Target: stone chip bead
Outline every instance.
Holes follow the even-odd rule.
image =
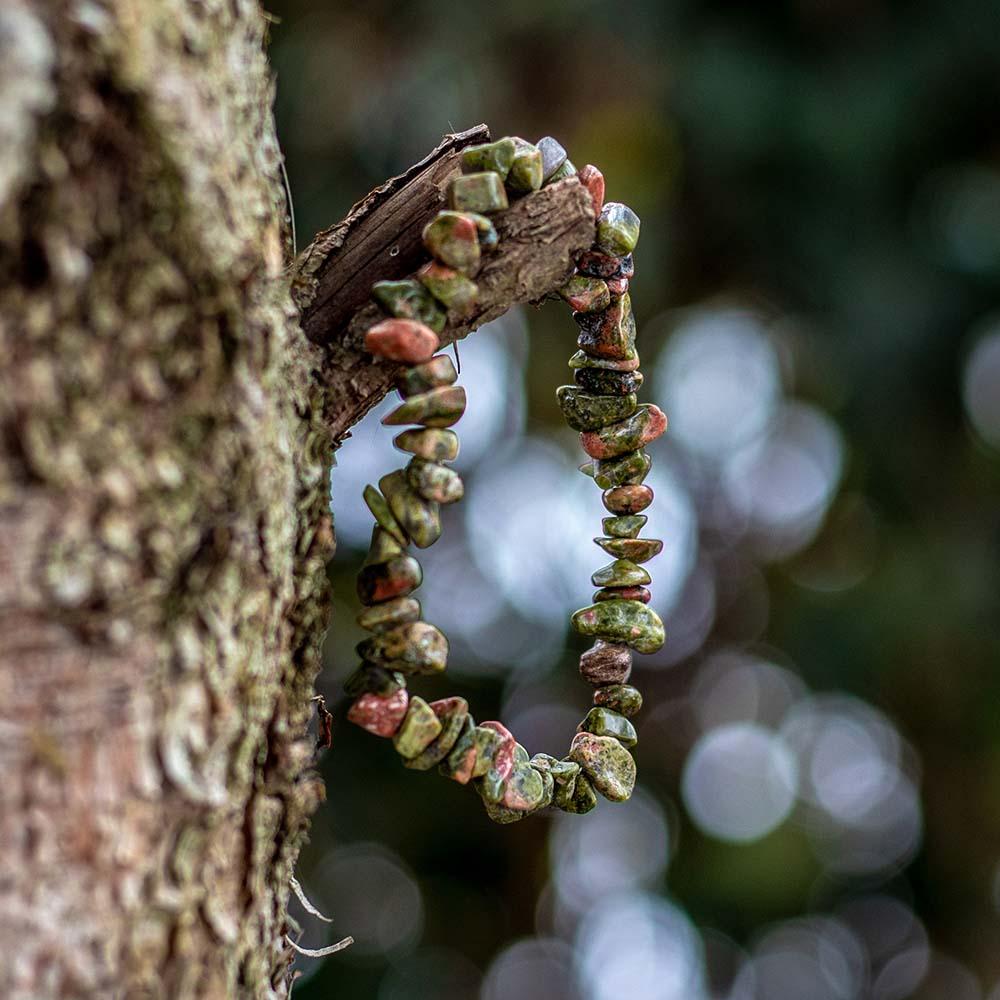
[[[581,274],[607,279],[622,278],[629,279],[634,276],[634,261],[631,254],[622,257],[607,254],[597,250],[590,250],[584,252],[577,260],[577,271]]]
[[[398,754],[405,759],[411,759],[416,757],[437,738],[441,731],[442,725],[436,714],[426,701],[414,695],[410,700],[404,719],[393,737],[393,744]]]
[[[394,443],[395,447],[401,450],[430,461],[441,462],[454,460],[459,452],[459,439],[453,431],[445,429],[409,429],[396,436]]]
[[[593,695],[594,704],[618,712],[628,718],[634,717],[641,710],[643,701],[641,693],[635,687],[625,684],[615,684],[597,688]]]
[[[415,279],[405,279],[397,281],[380,281],[373,285],[372,294],[377,303],[394,317],[414,320],[423,323],[440,335],[445,325],[446,313],[425,287]]]
[[[617,559],[629,560],[634,563],[643,563],[653,558],[662,551],[663,544],[661,540],[655,539],[631,538],[604,538],[594,538],[595,543],[607,553]]]
[[[371,565],[362,568],[357,577],[357,593],[362,604],[368,606],[407,595],[420,586],[422,582],[422,571],[420,565],[412,556],[405,555],[381,564]]]
[[[373,529],[369,550],[363,565],[369,565],[387,562],[392,559],[405,554],[405,549],[394,536],[377,524]]]
[[[577,174],[580,183],[587,189],[592,201],[595,217],[600,215],[604,203],[605,189],[605,180],[601,171],[595,166],[587,163]]]
[[[430,707],[441,723],[441,730],[437,737],[417,755],[404,761],[404,766],[416,770],[428,770],[437,765],[448,756],[460,735],[469,716],[467,701],[460,697],[450,697],[431,702]]]
[[[547,185],[553,184],[577,174],[577,170],[574,164],[567,158],[563,163],[544,183]]]
[[[618,395],[592,395],[575,386],[561,386],[557,391],[557,399],[567,424],[572,428],[579,431],[594,430],[618,422],[634,413],[637,406],[637,396],[633,393]]]
[[[591,579],[594,586],[603,587],[617,587],[642,586],[650,583],[650,577],[647,571],[629,560],[619,558],[593,573]]]
[[[634,211],[623,203],[611,202],[604,205],[597,221],[597,237],[595,243],[596,249],[612,256],[622,257],[631,253],[638,242],[640,227],[640,220]]]
[[[592,597],[593,603],[610,600],[626,600],[639,601],[645,604],[650,603],[651,595],[649,590],[639,585],[630,587],[608,587],[595,591]]]
[[[462,152],[461,165],[463,173],[470,174],[489,171],[499,175],[502,180],[506,179],[512,166],[517,148],[514,139],[507,136],[496,141],[468,147]]]
[[[401,469],[382,477],[379,482],[379,488],[385,497],[394,516],[403,527],[413,543],[419,548],[429,547],[440,537],[441,529],[439,506],[436,502],[424,499],[411,488],[406,471]]]
[[[392,536],[403,547],[407,546],[410,540],[404,529],[393,514],[386,500],[373,485],[367,484],[363,492],[363,497],[377,524]]]
[[[642,374],[638,371],[624,372],[594,368],[579,368],[574,371],[574,380],[579,388],[592,395],[617,395],[626,396],[636,392],[643,382]]]
[[[460,419],[466,409],[466,393],[463,386],[441,386],[424,393],[420,393],[408,398],[397,408],[382,418],[382,424],[387,425],[420,424],[427,427],[439,428],[452,426]]]
[[[581,350],[574,353],[569,360],[568,365],[571,369],[599,369],[622,372],[632,372],[639,368],[640,360],[637,352],[633,347],[624,357],[616,359],[596,357]]]
[[[363,640],[356,647],[357,653],[366,662],[408,675],[433,675],[444,671],[447,665],[448,645],[447,639],[439,629],[429,623],[418,621],[401,625]]]
[[[535,144],[542,156],[542,172],[543,182],[549,179],[567,159],[567,153],[565,149],[557,140],[550,136],[545,136]]]
[[[526,763],[517,763],[513,769],[505,787],[501,804],[508,809],[524,812],[535,811],[545,803],[545,783],[538,771]]]
[[[609,641],[604,639],[598,639],[592,647],[581,655],[579,663],[580,674],[585,680],[594,685],[620,684],[628,680],[632,669],[633,657],[631,649],[623,643]]]
[[[607,736],[615,738],[626,748],[634,747],[638,741],[637,735],[634,727],[624,715],[606,707],[600,706],[592,708],[578,728],[578,732],[587,732],[600,736]]]
[[[617,643],[624,643],[641,653],[653,653],[662,647],[664,640],[664,626],[658,614],[646,605],[632,600],[609,600],[596,603],[573,614],[571,622],[575,630],[582,635],[601,638]]]
[[[635,451],[608,460],[595,460],[593,476],[597,485],[603,490],[626,484],[641,484],[650,471],[652,462],[649,456],[644,451]]]
[[[498,802],[502,794],[503,788],[513,769],[515,762],[516,741],[508,729],[497,721],[488,721],[481,724],[482,728],[491,729],[497,733],[499,741],[494,751],[490,767],[482,779],[482,790],[485,798]]]
[[[623,420],[603,427],[597,430],[582,433],[580,439],[584,451],[593,458],[607,460],[640,449],[658,438],[667,430],[667,417],[660,408],[652,404],[643,404],[637,408],[635,412]]]
[[[478,229],[474,218],[468,213],[444,210],[439,212],[424,228],[422,238],[425,247],[436,260],[470,277],[475,275],[480,266],[481,252]]]
[[[494,755],[502,740],[501,736],[493,730],[478,726],[473,726],[461,735],[448,757],[441,765],[439,769],[442,773],[463,785],[473,778],[480,778],[487,774],[491,767]]]
[[[344,692],[350,697],[355,698],[364,693],[372,693],[386,697],[406,687],[405,677],[400,673],[370,664],[362,663],[346,680],[343,687]]]
[[[516,148],[515,155],[506,182],[508,189],[515,194],[526,194],[540,189],[543,182],[543,164],[541,151],[535,146],[518,137],[514,137]]]
[[[580,329],[577,342],[579,348],[587,354],[600,358],[619,359],[634,356],[636,331],[636,326],[631,307],[630,295],[626,294],[612,301],[609,293],[607,306],[601,312],[579,311],[573,315]]]
[[[587,776],[581,771],[573,782],[565,786],[556,793],[555,803],[559,809],[568,813],[581,815],[589,812],[597,806],[597,798],[593,785]]]
[[[457,372],[450,355],[440,354],[423,363],[404,368],[397,376],[395,386],[404,399],[439,387],[453,384],[457,379]]]
[[[374,325],[366,332],[364,340],[365,350],[378,357],[407,364],[418,364],[429,360],[440,345],[438,336],[431,328],[415,320],[393,318],[384,320]]]
[[[602,527],[606,535],[619,538],[636,538],[648,520],[647,515],[635,514],[633,515],[618,515],[602,518]]]
[[[654,499],[654,491],[647,485],[632,484],[617,487],[608,490],[601,496],[606,509],[617,515],[633,515],[647,509]]]
[[[559,295],[574,311],[584,313],[604,310],[610,305],[611,299],[607,283],[600,279],[577,275],[570,278],[568,282],[559,291]]]
[[[422,266],[416,273],[417,278],[437,300],[457,315],[464,317],[469,315],[473,309],[478,296],[478,288],[476,284],[459,271],[444,265],[435,260]]]
[[[459,211],[469,211],[482,214],[507,209],[508,201],[502,178],[492,170],[467,174],[453,178],[448,189],[448,199],[450,208]]]
[[[499,237],[494,225],[490,219],[480,213],[468,212],[467,214],[475,223],[477,227],[478,238],[482,249],[487,251],[495,249],[499,242]]]
[[[364,693],[352,704],[347,714],[348,720],[369,732],[385,738],[392,737],[398,730],[407,712],[409,696],[404,687],[387,696],[373,693]]]
[[[421,614],[421,603],[414,598],[405,596],[389,600],[365,609],[356,618],[357,624],[365,630],[378,633],[387,631],[399,625],[419,621]]]
[[[635,763],[629,751],[615,738],[580,732],[573,739],[568,756],[577,763],[598,792],[610,801],[619,802],[625,801],[630,797],[634,787],[636,775]]]
[[[447,505],[461,500],[464,495],[464,486],[462,480],[455,471],[437,463],[420,458],[413,458],[406,468],[409,485],[424,499]]]

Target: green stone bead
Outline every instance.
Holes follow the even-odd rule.
[[[506,780],[495,768],[491,768],[476,781],[476,787],[483,799],[489,803],[499,803],[503,796]]]
[[[636,326],[629,295],[626,293],[612,301],[603,311],[576,311],[574,318],[580,328],[577,344],[580,349],[592,356],[614,359],[634,356],[636,331]]]
[[[665,638],[663,624],[656,612],[641,602],[628,600],[610,600],[596,603],[573,614],[571,620],[574,629],[581,635],[601,638],[610,642],[626,644],[640,653],[653,653],[662,647]]]
[[[475,221],[469,213],[444,210],[439,212],[424,228],[422,238],[425,247],[437,261],[470,277],[474,276],[479,269],[481,253],[478,230]]]
[[[640,371],[625,372],[595,368],[581,368],[574,371],[574,380],[579,388],[585,392],[596,396],[626,396],[637,391],[642,384],[644,379]]]
[[[629,417],[621,421],[581,435],[581,443],[587,454],[596,459],[609,460],[625,454],[639,450],[659,437],[665,432],[667,425],[667,417],[660,408],[651,404],[643,404]]]
[[[611,600],[626,600],[639,601],[646,604],[650,603],[651,593],[647,588],[640,586],[632,587],[617,587],[603,588],[596,590],[592,596],[592,603]]]
[[[500,743],[500,738],[496,731],[473,725],[470,716],[464,729],[448,757],[439,768],[440,773],[465,785],[470,779],[482,777],[489,772],[495,752]]]
[[[363,565],[374,565],[387,562],[392,559],[405,555],[405,547],[400,545],[397,539],[377,524],[373,529],[369,550]]]
[[[482,250],[490,250],[495,249],[499,242],[499,237],[495,227],[489,218],[479,213],[468,212],[469,217],[473,219],[477,227],[478,237]]]
[[[611,298],[607,283],[601,279],[578,275],[574,275],[559,291],[559,296],[576,312],[586,313],[605,310],[610,304]]]
[[[593,585],[599,587],[620,587],[643,586],[652,582],[647,571],[629,560],[623,559],[616,559],[615,561],[594,572],[591,578]]]
[[[559,760],[547,754],[539,753],[531,758],[530,764],[537,769],[551,774],[557,785],[563,785],[574,780],[579,771],[579,765],[574,762],[566,760]]]
[[[502,805],[508,808],[523,812],[532,812],[542,807],[545,803],[545,794],[546,784],[540,773],[525,762],[518,762],[514,767],[505,787]]]
[[[526,194],[540,189],[543,182],[542,154],[538,148],[522,139],[515,137],[516,151],[506,182],[509,190],[517,194]]]
[[[634,211],[624,204],[613,202],[604,204],[597,222],[597,238],[595,244],[596,249],[611,256],[621,257],[631,253],[638,242],[640,227],[640,220]]]
[[[449,427],[460,419],[466,408],[466,394],[463,386],[443,386],[413,396],[407,399],[398,407],[381,420],[384,425],[420,424],[429,427]]]
[[[606,707],[594,707],[588,714],[580,725],[578,731],[591,733],[595,735],[615,738],[626,748],[634,747],[638,741],[636,732],[634,727],[624,715]]]
[[[593,698],[595,705],[606,707],[627,717],[633,717],[641,710],[643,701],[641,693],[635,687],[625,684],[615,684],[595,689]]]
[[[492,172],[499,175],[501,179],[506,180],[514,160],[517,146],[511,137],[505,137],[493,142],[467,147],[462,153],[461,166],[463,173]]]
[[[636,780],[636,766],[631,754],[616,738],[581,732],[574,737],[570,750],[570,758],[580,764],[582,770],[598,792],[610,801],[621,802],[630,798]]]
[[[408,675],[432,675],[444,671],[447,665],[448,643],[442,632],[431,624],[419,621],[401,625],[363,640],[356,647],[357,653],[364,661]]]
[[[581,772],[573,783],[556,792],[555,799],[556,806],[563,811],[573,814],[586,814],[597,806],[597,798],[593,786],[587,776]]]
[[[397,281],[377,281],[372,288],[372,296],[382,308],[396,318],[411,319],[425,324],[437,333],[441,333],[445,326],[446,314],[435,299],[422,284],[414,279],[406,279]]]
[[[389,696],[406,687],[405,677],[401,673],[363,662],[346,680],[343,687],[344,691],[349,697],[354,698],[365,693],[372,693],[382,696]]]
[[[610,459],[597,461],[594,476],[596,484],[603,490],[622,485],[637,485],[642,483],[650,471],[652,460],[644,451],[639,450]]]
[[[419,601],[410,597],[399,597],[380,604],[367,608],[357,616],[356,621],[364,630],[379,633],[384,632],[398,625],[419,621],[421,614],[421,606]]]
[[[634,515],[614,516],[602,518],[602,528],[606,535],[619,538],[635,538],[646,524],[648,519],[646,515],[638,514]]]
[[[468,211],[482,214],[508,209],[508,200],[503,180],[496,172],[485,171],[455,177],[449,184],[448,193],[449,208],[459,211]]]
[[[438,387],[453,384],[457,378],[457,372],[450,355],[440,354],[423,363],[403,368],[396,380],[395,386],[404,399],[423,393]]]
[[[424,499],[441,504],[449,504],[461,500],[464,495],[464,486],[462,480],[455,471],[440,464],[420,458],[413,458],[406,468],[409,485]]]
[[[437,503],[423,499],[409,486],[406,470],[397,470],[380,478],[379,487],[386,499],[393,514],[418,548],[425,548],[432,544],[439,538],[441,533],[440,510]]]
[[[394,437],[394,446],[403,451],[431,461],[453,461],[459,453],[459,440],[454,431],[443,429],[409,429]]]
[[[552,184],[577,174],[577,169],[573,163],[567,158],[553,173],[545,182],[545,185]]]
[[[494,802],[484,796],[483,801],[487,814],[491,820],[500,824],[508,824],[519,821],[531,814],[527,811],[519,810],[515,810]]]
[[[430,744],[415,757],[404,761],[404,766],[416,770],[428,770],[437,765],[446,758],[456,743],[469,717],[468,705],[464,698],[454,697],[430,704],[441,723],[441,731],[434,741]]]
[[[635,393],[624,395],[592,395],[574,386],[561,386],[557,391],[557,399],[567,424],[572,428],[579,431],[590,431],[617,422],[631,415],[636,410],[637,400]]]
[[[381,603],[398,597],[407,595],[420,586],[422,582],[422,570],[417,560],[407,555],[382,563],[362,567],[357,577],[357,591],[360,602],[367,606]]]
[[[579,471],[588,477],[593,479],[596,473],[596,462],[592,461],[588,461],[578,466]]]
[[[365,502],[378,524],[402,545],[405,546],[409,544],[409,538],[406,533],[393,514],[387,502],[374,486],[369,484],[364,488],[363,495]]]
[[[418,696],[412,696],[409,701],[407,711],[402,723],[393,737],[393,744],[399,755],[405,759],[411,759],[416,757],[437,738],[442,728],[441,722],[428,704]]]
[[[662,541],[657,539],[623,538],[612,538],[595,538],[594,541],[607,553],[617,559],[628,560],[634,563],[643,563],[656,556],[661,552],[663,545]]]
[[[440,303],[460,316],[467,316],[473,308],[478,297],[478,288],[475,283],[459,271],[434,261],[421,267],[417,272],[417,278]]]
[[[569,360],[568,367],[574,370],[585,369],[599,369],[622,372],[636,371],[640,363],[638,352],[633,347],[623,358],[603,358],[592,356],[581,350],[574,353]]]

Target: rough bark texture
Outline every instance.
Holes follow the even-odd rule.
[[[303,337],[290,288],[279,153],[271,116],[272,83],[264,54],[265,20],[252,0],[7,1],[0,8],[0,775],[0,993],[12,1000],[58,997],[285,997],[291,980],[286,907],[290,877],[311,814],[322,795],[306,725],[327,609],[324,567],[333,550],[327,483],[333,443],[385,392],[393,372],[359,353],[357,330],[370,314],[351,291],[383,274],[387,255],[394,277],[413,269],[414,233],[436,209],[460,136],[359,206],[337,239],[323,233],[298,264],[295,285],[311,340]],[[479,323],[521,300],[541,298],[565,277],[573,254],[593,240],[593,216],[581,187],[573,179],[522,200],[500,222],[504,251],[484,271]],[[387,200],[409,189],[414,222],[394,238],[409,249],[393,255]],[[339,325],[320,321],[316,303],[339,310]],[[471,324],[451,323],[448,338],[464,336]],[[378,236],[362,254],[359,233]],[[429,168],[438,186],[419,188]]]

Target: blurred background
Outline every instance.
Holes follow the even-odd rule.
[[[665,539],[665,552],[648,566],[669,639],[660,654],[638,658],[634,678],[647,700],[639,720],[639,786],[630,804],[494,827],[471,789],[401,768],[391,746],[345,723],[340,684],[354,665],[354,578],[371,532],[360,489],[403,461],[374,412],[340,451],[332,482],[339,550],[333,571],[337,622],[320,687],[337,711],[334,747],[323,763],[329,794],[299,868],[306,894],[335,921],[329,927],[300,910],[304,946],[316,948],[351,933],[357,944],[325,961],[303,960],[296,998],[591,1000],[1000,1000],[1000,46],[1000,16],[994,1],[799,0],[782,4],[517,0],[506,4],[270,1],[278,121],[295,198],[300,246],[378,183],[426,154],[446,131],[486,121],[495,135],[557,136],[577,165],[599,164],[611,199],[627,201],[643,219],[633,296],[646,381],[642,396],[668,412],[670,431],[651,448],[656,499],[646,534]],[[582,456],[554,401],[577,331],[563,306],[511,313],[461,343],[461,369],[471,404],[460,430],[467,501],[447,510],[444,539],[421,556],[427,581],[417,596],[453,644],[448,676],[420,693],[466,695],[477,719],[502,718],[528,748],[562,754],[590,699],[575,664],[586,644],[567,631],[568,612],[590,601],[589,574],[607,560],[587,539],[600,533],[600,492],[575,469]]]

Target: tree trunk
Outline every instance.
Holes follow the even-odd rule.
[[[271,109],[273,87],[264,52],[266,21],[252,0],[74,2],[7,0],[0,7],[0,862],[0,993],[11,1000],[63,997],[286,997],[291,979],[286,902],[297,853],[323,789],[312,764],[315,740],[307,732],[327,605],[324,568],[334,549],[327,483],[333,447],[390,386],[393,370],[359,351],[370,281],[413,270],[422,222],[438,209],[460,145],[485,137],[482,129],[449,138],[425,161],[375,192],[290,266],[284,189]],[[572,179],[521,200],[500,221],[503,251],[484,275],[480,322],[557,287],[593,236],[593,216],[585,191]],[[444,340],[465,335],[473,324],[452,321]]]

